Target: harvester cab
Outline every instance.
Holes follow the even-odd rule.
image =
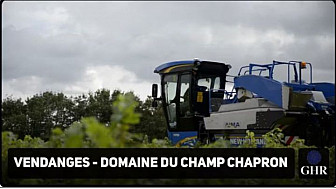
[[[284,143],[292,142],[294,138],[305,138],[308,144],[323,145],[332,145],[334,140],[335,85],[331,83],[312,83],[312,67],[310,63],[296,61],[284,62],[274,61],[270,64],[250,64],[241,68],[237,76],[233,77],[233,82],[226,78],[233,76],[227,74],[231,67],[229,64],[195,59],[191,61],[179,61],[166,63],[155,68],[154,72],[160,74],[161,80],[161,97],[157,98],[158,85],[153,83],[152,90],[154,101],[161,100],[168,127],[168,136],[172,143],[178,145],[193,145],[197,141],[206,142],[213,141],[220,137],[230,140],[231,144],[236,145],[243,144],[247,130],[253,131],[256,135],[258,146],[264,145],[262,135],[278,127],[282,129],[285,136]],[[274,79],[274,69],[280,65],[288,66],[287,81],[281,82]],[[308,67],[309,71],[310,82],[308,83],[302,80],[302,70]],[[229,81],[233,83],[233,88],[229,90],[226,85]]]
[[[226,74],[231,66],[221,63],[206,61],[201,61],[197,60],[191,61],[181,61],[166,63],[156,68],[154,72],[160,74],[161,78],[161,98],[159,98],[162,102],[167,120],[168,128],[169,131],[198,131],[197,123],[202,120],[202,117],[209,116],[211,111],[209,108],[210,94],[212,97],[212,101],[217,101],[217,106],[219,107],[224,96],[224,91],[220,90],[225,88]],[[156,96],[157,86],[155,83],[152,90],[154,98]]]

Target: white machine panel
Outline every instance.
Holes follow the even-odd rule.
[[[247,129],[247,125],[256,124],[256,118],[257,112],[270,111],[283,111],[283,109],[278,107],[264,99],[260,98],[256,98],[252,99],[247,99],[245,102],[229,104],[221,105],[221,106],[218,112],[211,113],[209,117],[204,117],[205,127],[208,130],[222,130]]]
[[[204,118],[205,123],[205,127],[207,130],[232,129],[247,129],[247,125],[250,124],[254,124],[256,121],[256,111],[255,109],[252,109],[248,110],[240,110],[239,113],[241,115],[237,115],[237,111],[230,112],[216,113],[212,114],[208,117]]]
[[[206,130],[219,130],[226,129],[224,130],[243,129],[247,129],[247,125],[256,123],[256,113],[258,112],[269,111],[280,111],[284,109],[278,108],[256,108],[254,109],[241,110],[226,112],[220,112],[211,114],[210,117],[208,117],[204,118],[205,126]]]

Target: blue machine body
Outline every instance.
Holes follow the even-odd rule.
[[[327,98],[334,97],[335,95],[335,84],[331,83],[323,82],[319,83],[312,83],[313,86],[314,84],[315,90],[320,91],[322,91],[325,97]]]
[[[262,97],[265,98],[279,106],[279,107],[283,107],[282,96],[282,85],[280,82],[260,76],[254,75],[242,75],[244,76],[236,77],[234,80],[234,87],[237,88],[244,88],[255,93],[259,95],[262,94]]]
[[[316,83],[312,83],[312,67],[311,63],[304,62],[304,68],[301,61],[292,61],[286,62],[274,61],[270,64],[258,64],[252,63],[247,66],[244,66],[240,68],[238,75],[234,80],[234,88],[244,88],[255,93],[259,96],[264,98],[274,103],[280,107],[283,107],[282,97],[283,93],[283,85],[290,87],[294,92],[309,91],[321,91],[329,103],[317,103],[311,101],[310,105],[311,105],[317,110],[323,110],[334,106],[335,92],[335,84],[326,82]],[[287,82],[282,83],[273,79],[273,73],[275,66],[279,65],[287,65],[288,69],[287,72]],[[303,82],[302,78],[301,70],[306,68],[306,65],[308,65],[310,69],[310,82],[308,83]],[[292,65],[294,72],[294,81],[290,83],[290,68]],[[260,75],[266,71],[269,73],[267,77]],[[254,75],[252,73],[258,71],[260,74]],[[244,68],[248,69],[244,72],[242,72]]]

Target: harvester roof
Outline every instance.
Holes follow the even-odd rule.
[[[231,68],[231,66],[223,63],[217,62],[207,61],[203,61],[196,59],[193,60],[177,61],[165,63],[155,68],[154,73],[167,73],[185,70],[191,70],[192,68],[202,66],[200,67],[206,66],[203,68],[212,69],[218,70],[218,67],[222,67],[224,66],[227,70]],[[206,65],[211,65],[210,67]]]

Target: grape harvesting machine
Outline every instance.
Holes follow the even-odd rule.
[[[189,61],[178,61],[166,63],[155,68],[154,72],[159,74],[161,78],[161,97],[158,97],[158,85],[154,83],[152,87],[153,107],[157,106],[157,101],[161,100],[168,128],[168,136],[172,143],[178,146],[185,145],[193,146],[197,140],[206,143],[217,140],[220,136],[229,141],[233,145],[243,144],[247,130],[254,132],[258,146],[264,145],[261,135],[279,127],[284,135],[283,143],[287,145],[299,138],[304,139],[307,145],[326,146],[334,146],[335,136],[335,84],[326,82],[312,82],[312,63],[300,61],[292,61],[286,62],[274,61],[269,64],[259,64],[251,63],[241,68],[236,76],[228,75],[231,65],[224,63],[194,59]],[[286,71],[280,72],[287,75],[287,81],[278,81],[273,77],[279,66]],[[302,80],[304,72],[309,81]]]

